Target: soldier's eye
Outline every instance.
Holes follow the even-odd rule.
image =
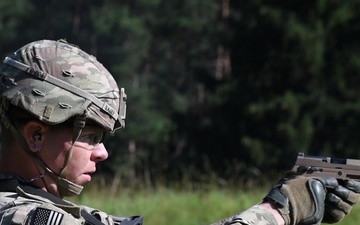
[[[101,131],[97,131],[99,132],[90,133],[81,135],[78,139],[77,141],[80,142],[85,143],[92,146],[100,145],[98,144],[103,143],[105,137],[105,133]]]

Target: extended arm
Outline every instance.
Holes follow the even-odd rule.
[[[221,221],[219,221],[211,225],[251,225],[255,224],[260,225],[284,225],[284,221],[282,217],[278,211],[274,208],[273,204],[265,202],[260,204],[252,206],[252,207],[241,213],[228,218]]]
[[[338,180],[332,177],[324,177],[320,178],[299,176],[281,179],[269,192],[262,203],[253,206],[243,212],[211,225],[251,225],[255,224],[260,225],[298,225],[296,224],[309,225],[320,224],[321,222],[328,223],[335,223],[340,221],[350,212],[352,208],[360,199],[360,183],[352,180],[345,180],[347,181]]]

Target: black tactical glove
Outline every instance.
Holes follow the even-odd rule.
[[[272,202],[277,208],[284,219],[286,225],[311,225],[320,224],[321,222],[328,223],[335,223],[341,220],[345,215],[349,213],[353,205],[360,201],[360,183],[352,180],[344,181],[340,181],[332,177],[324,177],[320,178],[311,177],[298,176],[290,178],[282,178],[275,187],[271,189],[267,196],[263,200]]]
[[[343,181],[334,179],[335,178],[329,179],[322,179],[325,186],[331,188],[327,188],[327,195],[325,201],[325,209],[324,216],[322,222],[327,223],[335,223],[343,219],[351,210],[353,205],[354,205],[360,201],[360,183],[353,180],[347,180]],[[335,182],[338,181],[339,183]]]

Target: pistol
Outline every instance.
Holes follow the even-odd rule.
[[[341,158],[337,158],[318,156],[309,156],[304,154],[304,153],[299,152],[295,164],[291,170],[289,174],[317,177],[334,177],[338,179],[347,180],[352,179],[360,181],[360,160],[354,159]]]

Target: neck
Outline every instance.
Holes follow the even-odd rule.
[[[9,149],[8,147],[7,151],[2,151],[3,154],[0,157],[0,173],[12,175],[17,177],[22,180],[22,181],[33,185],[58,197],[61,197],[59,193],[57,185],[55,181],[47,174],[45,170],[38,165],[35,160],[27,154],[21,149],[14,149],[16,148]],[[16,157],[13,156],[16,155]]]

